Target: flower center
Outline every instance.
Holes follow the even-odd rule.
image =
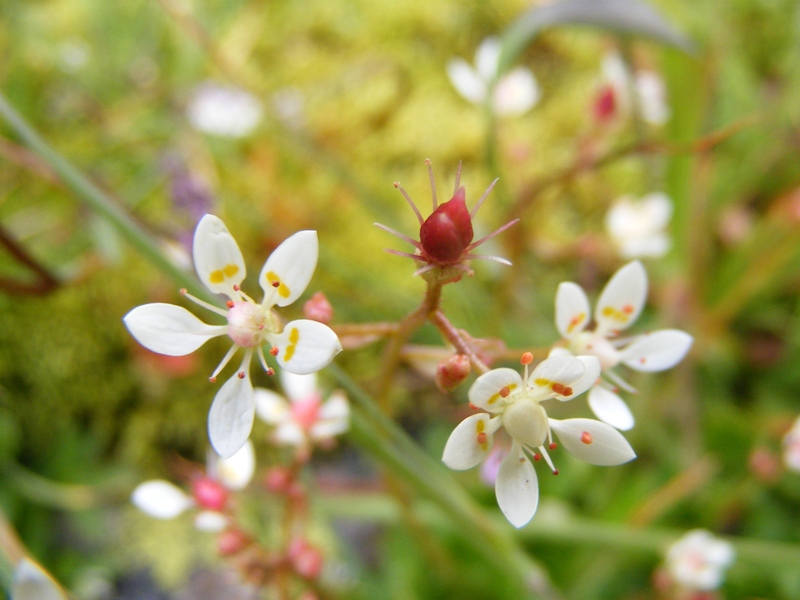
[[[228,325],[228,334],[237,345],[247,348],[255,347],[263,342],[266,334],[275,332],[275,322],[269,309],[253,302],[240,301],[234,303],[227,313]]]
[[[547,437],[549,429],[546,413],[539,403],[532,399],[520,394],[518,398],[505,410],[502,416],[503,424],[509,434],[518,442],[528,447],[534,448],[543,445]]]
[[[320,405],[320,399],[317,394],[313,394],[306,398],[292,402],[291,407],[291,413],[297,423],[307,432],[318,420]]]
[[[597,357],[603,371],[607,370],[614,367],[620,362],[619,353],[614,347],[605,337],[596,335],[590,332],[583,332],[572,345],[575,355],[591,355]]]

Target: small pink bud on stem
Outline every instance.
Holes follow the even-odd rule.
[[[317,292],[303,305],[303,313],[306,318],[326,324],[331,323],[333,316],[333,308],[325,296],[322,292]]]
[[[436,370],[435,381],[440,390],[444,392],[450,391],[462,383],[469,375],[471,371],[471,365],[468,357],[463,354],[455,354],[447,359],[439,363]]]

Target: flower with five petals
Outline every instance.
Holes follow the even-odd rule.
[[[135,308],[124,317],[124,322],[136,340],[151,351],[171,356],[181,356],[191,353],[212,337],[228,335],[234,343],[211,377],[212,383],[240,347],[244,350],[244,358],[238,370],[219,390],[210,408],[208,426],[211,444],[221,457],[230,457],[243,446],[251,431],[255,413],[255,403],[249,368],[252,356],[256,354],[267,372],[272,373],[263,354],[264,345],[283,369],[300,374],[316,372],[326,366],[342,348],[337,336],[330,328],[319,322],[303,319],[284,324],[273,308],[286,306],[296,300],[306,288],[316,267],[318,252],[318,239],[315,231],[299,231],[278,246],[267,260],[258,278],[265,295],[259,304],[241,290],[240,285],[245,277],[245,263],[240,249],[222,221],[213,215],[205,215],[196,228],[193,245],[194,263],[200,279],[211,292],[228,296],[225,310],[202,301],[181,290],[186,297],[227,319],[228,325],[207,325],[183,307],[162,303],[148,304]]]
[[[724,572],[734,560],[736,554],[730,542],[714,537],[709,531],[699,529],[688,532],[668,549],[666,559],[666,565],[670,575],[677,585],[685,589],[701,591],[709,591],[717,589],[722,584],[724,577]]]
[[[618,332],[629,327],[638,317],[644,306],[647,293],[647,275],[640,261],[633,261],[620,268],[611,278],[601,293],[594,312],[595,328],[587,331],[590,311],[589,301],[582,288],[573,282],[564,282],[559,285],[556,297],[556,326],[567,343],[567,348],[555,348],[552,354],[574,354],[597,356],[604,375],[614,384],[630,392],[637,392],[612,370],[620,363],[640,372],[654,372],[669,369],[683,359],[693,342],[692,336],[677,329],[664,329],[625,339],[614,339]],[[615,392],[612,386],[601,379],[589,392],[589,406],[599,419],[621,430],[632,429],[635,419],[626,403]]]
[[[528,375],[528,366],[533,360],[531,353],[524,353],[521,363],[525,365],[524,376],[509,368],[493,369],[477,378],[468,393],[470,404],[485,411],[466,418],[453,431],[444,447],[443,462],[452,469],[465,470],[475,466],[488,456],[492,448],[494,435],[502,426],[512,439],[511,449],[497,471],[495,490],[499,507],[512,525],[522,527],[533,517],[538,505],[538,480],[529,455],[536,461],[544,457],[553,472],[557,474],[546,448],[556,449],[552,439],[552,430],[571,454],[591,464],[608,466],[622,464],[635,458],[635,453],[622,435],[610,426],[595,420],[582,418],[559,420],[548,418],[541,403],[547,399],[569,400],[588,389],[600,375],[599,360],[592,356],[558,356],[545,359]]]

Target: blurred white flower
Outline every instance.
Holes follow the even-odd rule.
[[[77,38],[60,43],[57,49],[60,69],[68,73],[75,73],[83,69],[88,62],[90,55],[90,47],[85,41]]]
[[[785,465],[788,469],[796,472],[800,472],[800,417],[798,417],[793,424],[792,428],[787,432],[783,439],[783,457]]]
[[[255,388],[256,414],[262,421],[274,426],[271,439],[277,444],[308,450],[313,443],[325,443],[348,429],[350,412],[349,403],[343,392],[336,390],[323,402],[315,374],[299,375],[283,370],[281,374],[281,381],[288,400],[271,390],[260,388]]]
[[[735,554],[732,545],[726,541],[715,538],[709,531],[697,529],[689,532],[676,542],[668,549],[666,557],[666,567],[674,581],[682,587],[698,591],[710,591],[718,588],[723,581],[725,569],[733,562]]]
[[[197,130],[214,135],[237,138],[244,137],[252,133],[261,120],[263,113],[263,107],[259,100],[245,90],[232,86],[221,85],[210,81],[202,84],[196,88],[187,107],[187,116],[192,126]]]
[[[607,212],[605,220],[606,229],[620,256],[624,259],[648,257],[663,257],[671,247],[670,239],[665,230],[671,218],[673,207],[670,198],[661,192],[645,195],[641,200],[636,200],[629,196],[624,196],[615,201]]]
[[[624,114],[630,111],[634,108],[631,96],[632,89],[636,96],[636,106],[644,120],[655,125],[661,125],[668,120],[670,113],[666,100],[666,90],[663,80],[657,73],[647,70],[639,70],[631,75],[622,57],[616,52],[612,52],[605,55],[602,60],[601,67],[603,80],[609,87],[603,89],[603,95],[613,91],[613,100],[612,105],[615,111]]]
[[[485,104],[491,90],[492,108],[497,115],[506,116],[518,116],[523,114],[538,102],[540,94],[536,80],[529,69],[522,67],[515,68],[498,78],[498,65],[501,48],[499,40],[495,37],[489,37],[480,44],[475,55],[475,67],[460,58],[451,59],[447,66],[447,73],[452,83],[460,95],[473,104],[480,105]]]

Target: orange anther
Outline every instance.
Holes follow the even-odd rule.
[[[183,295],[187,294],[188,292],[189,291],[185,288],[181,288],[179,291],[180,294]]]
[[[268,368],[266,372],[267,375],[269,376],[273,376],[275,373],[274,369],[270,368]]]
[[[246,371],[240,371],[237,375],[239,379],[244,379],[246,375],[245,372]]]
[[[549,447],[551,450],[555,450],[557,448],[557,444],[555,443],[551,443],[550,442]]]
[[[280,286],[280,281],[275,280],[277,281],[271,281],[271,286],[275,288],[279,288]]]
[[[480,445],[486,444],[488,437],[486,433],[482,432],[477,434],[477,443]]]
[[[538,461],[541,460],[541,455],[537,453],[535,453],[533,457],[534,461]]]
[[[559,394],[563,394],[565,390],[565,386],[560,383],[556,382],[551,385],[551,389],[556,393]]]
[[[521,357],[520,361],[522,365],[530,365],[533,361],[533,357],[532,353],[529,352],[525,352]]]
[[[553,471],[553,475],[555,476],[559,475],[559,473],[558,469],[556,469]]]
[[[567,396],[571,396],[573,393],[573,391],[571,387],[565,387],[562,393],[562,395]]]
[[[398,182],[394,182],[393,185],[395,188],[399,188],[400,187],[400,183]]]
[[[279,350],[278,347],[272,347],[269,352],[271,356],[275,357],[276,356],[279,354]]]
[[[586,431],[583,431],[580,437],[580,441],[584,443],[585,444],[591,444],[592,440],[592,437],[590,433]]]
[[[504,387],[499,391],[499,395],[504,398],[508,397],[511,393],[509,388],[508,387]]]
[[[232,300],[228,300],[227,302],[226,300],[226,306],[230,309],[232,309],[234,307],[234,303]]]
[[[233,287],[234,291],[239,292],[241,288],[240,287],[238,284],[234,284]]]
[[[216,382],[217,378],[212,376],[213,377],[209,377],[209,382],[214,383]]]

